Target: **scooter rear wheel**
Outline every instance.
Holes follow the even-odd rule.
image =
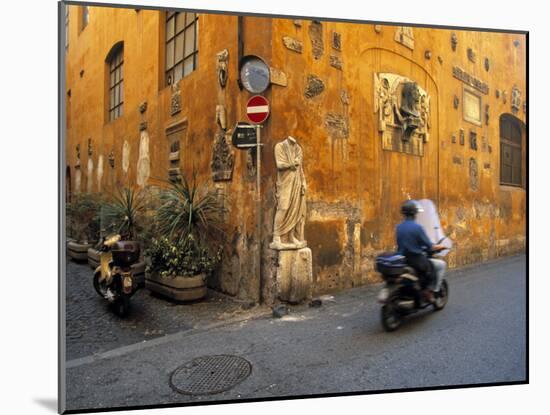
[[[113,305],[115,313],[120,317],[124,317],[128,314],[130,306],[130,302],[129,299],[130,298],[125,295],[120,295],[115,301]]]
[[[381,321],[382,325],[386,331],[390,332],[394,331],[399,328],[402,322],[403,317],[397,310],[392,302],[388,302],[387,304],[384,304],[381,310]]]
[[[107,291],[107,286],[104,280],[103,282],[100,281],[101,273],[99,271],[94,274],[93,281],[93,285],[95,290],[98,294],[100,297],[105,298]]]

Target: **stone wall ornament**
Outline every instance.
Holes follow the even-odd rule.
[[[500,98],[501,94],[500,90],[498,89],[496,89],[495,92],[495,96],[498,100]]]
[[[405,26],[401,26],[396,29],[394,39],[395,41],[410,49],[410,50],[414,50],[415,43],[414,42],[414,36],[412,27]]]
[[[104,170],[104,158],[102,154],[100,154],[98,158],[98,164],[96,173],[97,175],[97,188],[98,192],[101,192],[102,186],[102,181]]]
[[[330,136],[334,139],[340,139],[349,137],[349,127],[347,119],[344,115],[332,113],[327,113],[325,120],[325,125],[328,131]]]
[[[507,91],[503,91],[502,94],[503,103],[506,104],[507,102]]]
[[[453,52],[456,51],[457,46],[458,42],[458,39],[456,33],[453,32],[451,35],[451,47]]]
[[[490,113],[490,108],[489,104],[486,104],[485,107],[485,124],[488,125],[489,125]]]
[[[387,73],[379,73],[374,75],[374,112],[378,114],[378,130],[381,134],[384,149],[405,152],[419,155],[423,155],[423,143],[429,142],[430,116],[430,99],[427,93],[415,82],[399,75]],[[401,141],[409,143],[404,145]],[[397,142],[396,137],[401,138]]]
[[[469,134],[470,143],[470,147],[471,149],[476,151],[478,150],[477,141],[477,134],[475,131],[471,130]]]
[[[171,96],[170,113],[172,117],[181,111],[181,96],[180,92],[179,83],[175,82],[177,83],[172,84],[171,91]]]
[[[374,25],[374,31],[378,34],[380,34],[382,30],[382,26],[380,25]]]
[[[333,49],[340,51],[341,51],[342,44],[341,43],[341,33],[334,31],[332,33],[332,40],[331,44]]]
[[[296,27],[300,27],[301,29],[302,25],[302,21],[298,19],[294,19],[296,20],[293,20],[293,22]]]
[[[484,62],[484,67],[487,72],[490,70],[490,61],[488,57],[485,57]]]
[[[137,166],[137,176],[136,180],[138,186],[143,187],[147,184],[147,181],[150,176],[151,170],[151,162],[149,152],[149,136],[147,131],[142,131],[140,135],[139,154]]]
[[[147,101],[142,102],[139,106],[139,112],[142,114],[146,112],[147,108]]]
[[[477,162],[474,158],[470,158],[469,163],[469,164],[470,186],[473,191],[477,191],[479,187],[478,166]]]
[[[473,48],[468,48],[467,51],[467,56],[470,61],[474,63],[476,62],[476,54]]]
[[[229,52],[226,48],[224,50],[216,54],[216,65],[218,76],[218,80],[219,84],[223,89],[226,86],[228,77],[228,68]]]
[[[88,140],[88,156],[92,156],[93,152],[92,145],[92,140],[90,137]]]
[[[432,56],[432,52],[430,50],[426,50],[424,53],[424,55],[425,59],[430,60]]]
[[[286,48],[293,51],[298,53],[302,53],[303,49],[303,47],[302,42],[296,39],[287,36],[283,36],[283,43]]]
[[[226,136],[224,132],[217,132],[214,145],[212,149],[212,159],[211,163],[212,175],[214,181],[228,181],[232,179],[232,175],[234,163],[234,156],[230,145],[228,144]]]
[[[437,57],[439,63],[442,64],[443,64],[443,58],[440,56]]]
[[[115,166],[115,161],[114,152],[112,149],[108,156],[109,165],[113,170]]]
[[[451,138],[451,141],[454,145],[456,142],[456,136],[454,133]]]
[[[91,193],[93,190],[93,173],[94,165],[93,160],[90,156],[88,159],[87,170],[87,186],[86,188],[88,193]]]
[[[323,30],[321,22],[315,20],[310,23],[309,28],[309,36],[311,41],[312,47],[313,58],[317,60],[321,58],[324,52],[323,35]]]
[[[271,83],[280,86],[286,87],[288,84],[287,75],[281,70],[274,68],[270,67],[270,77]]]
[[[489,88],[486,82],[484,82],[472,75],[468,73],[464,70],[458,66],[454,66],[452,69],[453,77],[460,80],[470,86],[485,94],[489,94]]]
[[[511,97],[511,104],[512,112],[516,113],[520,110],[521,106],[521,93],[519,89],[515,85],[512,90]]]
[[[306,98],[312,98],[316,96],[321,94],[324,90],[324,84],[322,80],[318,77],[314,75],[308,75],[307,79],[306,88],[304,94]]]
[[[306,248],[307,244],[304,238],[304,229],[306,217],[306,181],[303,169],[303,151],[295,139],[289,135],[286,139],[276,144],[274,149],[276,166],[278,171],[277,175],[276,192],[277,203],[274,221],[273,238],[270,248],[275,250],[296,249]]]
[[[227,129],[226,112],[226,110],[224,105],[216,105],[216,122],[219,127],[224,131],[228,130]]]
[[[459,132],[459,139],[460,145],[465,145],[465,134],[464,129],[460,129]]]
[[[340,57],[335,55],[330,55],[329,60],[331,66],[342,71],[343,63]]]
[[[130,154],[130,145],[126,139],[123,144],[122,155],[122,167],[123,171],[125,174],[127,173],[129,168]]]
[[[459,105],[459,98],[456,94],[453,99],[453,105],[454,109],[458,109]]]

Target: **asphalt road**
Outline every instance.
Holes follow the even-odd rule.
[[[354,289],[337,295],[317,310],[299,306],[283,319],[261,317],[210,329],[189,330],[114,350],[98,355],[69,361],[67,372],[67,408],[74,409],[161,404],[184,402],[290,396],[342,392],[522,381],[526,380],[526,258],[521,255],[453,272],[449,274],[450,299],[446,308],[439,312],[425,311],[410,317],[396,333],[384,333],[379,320],[379,307],[375,298],[379,285]],[[252,372],[249,377],[229,391],[214,395],[193,396],[181,395],[169,387],[169,375],[180,365],[200,356],[221,354],[237,355],[246,359],[252,364]]]

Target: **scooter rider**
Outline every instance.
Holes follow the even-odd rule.
[[[407,263],[417,271],[420,279],[420,284],[423,291],[423,294],[427,301],[434,302],[434,295],[432,290],[428,288],[432,282],[434,277],[432,266],[427,256],[427,250],[438,251],[445,249],[443,245],[433,244],[427,236],[422,226],[415,222],[416,215],[423,210],[419,203],[414,200],[408,200],[401,206],[401,212],[404,217],[404,221],[397,226],[396,233],[398,252],[406,257]]]

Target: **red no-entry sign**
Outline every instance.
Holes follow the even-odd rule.
[[[247,117],[252,123],[259,124],[263,123],[269,116],[269,103],[267,99],[259,95],[251,97],[248,101],[247,106]]]

